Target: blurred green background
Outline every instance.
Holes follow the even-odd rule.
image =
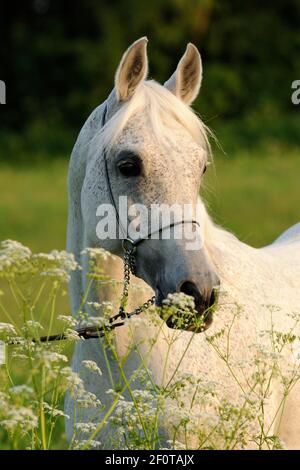
[[[105,99],[113,86],[114,73],[123,51],[137,38],[147,34],[149,41],[150,76],[162,82],[170,76],[190,40],[201,50],[204,67],[203,87],[194,106],[206,124],[214,131],[220,144],[213,144],[215,166],[207,172],[203,193],[216,220],[239,235],[245,241],[256,246],[270,242],[283,230],[299,220],[300,183],[300,107],[291,103],[291,83],[300,77],[300,0],[242,2],[235,0],[121,0],[117,1],[99,0],[30,0],[23,2],[3,0],[1,4],[0,27],[0,79],[7,83],[7,104],[0,107],[0,239],[11,238],[18,239],[35,250],[46,250],[65,247],[66,214],[66,178],[68,159],[77,134],[90,112]]]

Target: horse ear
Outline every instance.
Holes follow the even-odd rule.
[[[188,43],[185,53],[179,62],[176,71],[164,85],[169,90],[185,103],[189,105],[194,101],[198,94],[200,89],[202,78],[202,63],[200,54],[197,48],[192,43]]]
[[[118,67],[115,77],[115,86],[117,97],[119,101],[128,101],[134,93],[137,87],[146,77],[148,72],[147,45],[148,40],[146,37],[142,37],[133,43],[124,54]]]

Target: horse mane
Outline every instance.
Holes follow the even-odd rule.
[[[140,84],[140,85],[130,100],[122,104],[118,110],[107,122],[102,129],[96,132],[90,143],[95,150],[99,151],[99,143],[107,152],[113,147],[121,133],[125,128],[129,120],[138,112],[146,112],[153,137],[157,139],[161,144],[170,145],[174,139],[174,124],[181,124],[202,149],[211,155],[209,140],[210,131],[193,110],[185,104],[166,88],[153,80],[148,80]]]

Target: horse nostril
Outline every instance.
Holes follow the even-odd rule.
[[[195,283],[194,283],[190,281],[186,281],[181,284],[180,288],[180,292],[186,293],[185,294],[193,297],[195,302],[195,306],[197,310],[203,304],[204,300],[201,295]]]
[[[202,296],[196,284],[190,281],[186,281],[181,284],[180,288],[180,292],[182,292],[194,298],[195,306],[196,310],[200,313],[201,313],[205,310],[211,307],[216,303],[217,299],[217,293],[216,289],[212,289],[210,295],[205,298]]]

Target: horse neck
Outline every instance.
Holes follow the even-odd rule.
[[[235,235],[215,224],[209,215],[203,203],[202,204],[202,208],[201,223],[203,227],[204,246],[214,263],[221,271],[225,275],[227,275],[227,269],[232,267],[232,264],[239,264],[241,259],[249,259],[258,258],[259,250],[256,249],[240,241]]]
[[[236,244],[241,243],[234,235],[222,228],[216,225],[210,217],[204,204],[201,200],[200,202],[201,208],[201,217],[202,235],[204,239],[204,244],[206,249],[211,253],[218,252],[219,250],[219,245],[226,244],[229,250],[233,249]]]

